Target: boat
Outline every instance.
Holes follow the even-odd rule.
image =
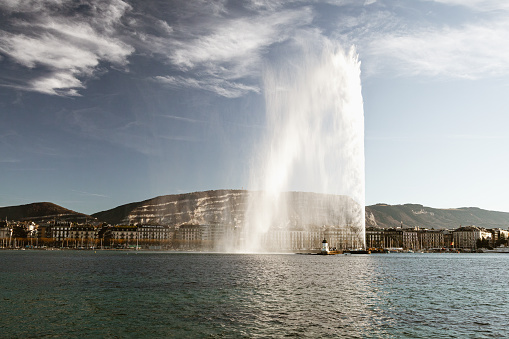
[[[483,253],[509,253],[509,247],[498,247],[490,250],[489,249],[483,250]]]
[[[344,252],[340,250],[338,250],[335,248],[330,249],[328,243],[326,239],[325,238],[322,242],[322,247],[320,252],[316,254],[323,255],[334,255],[341,254]]]
[[[319,255],[334,255],[346,253],[347,252],[340,251],[342,250],[330,250],[326,252],[322,251],[318,253],[315,254]]]
[[[354,254],[371,254],[371,251],[367,250],[358,249],[354,250],[345,251],[345,253],[349,253],[353,255]]]

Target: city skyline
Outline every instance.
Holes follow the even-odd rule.
[[[339,42],[346,51],[354,47],[361,64],[361,79],[365,119],[366,204],[386,203],[391,204],[417,203],[436,208],[474,207],[509,212],[505,191],[509,187],[507,147],[509,118],[504,110],[509,100],[505,94],[509,81],[509,49],[504,39],[509,33],[509,3],[495,0],[377,1],[206,1],[189,3],[185,1],[99,1],[77,2],[50,0],[33,3],[29,1],[8,1],[1,4],[0,43],[0,158],[1,178],[0,207],[48,201],[79,212],[92,213],[163,195],[221,189],[248,189],[253,151],[266,127],[262,78],[264,67],[275,59],[282,60],[292,42],[303,37]]]

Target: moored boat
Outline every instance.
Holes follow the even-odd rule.
[[[355,249],[357,250],[353,250],[345,251],[345,253],[356,254],[371,254],[371,251],[367,250],[359,249]]]
[[[483,250],[483,253],[508,253],[509,255],[509,247],[498,247],[490,250],[489,249]]]

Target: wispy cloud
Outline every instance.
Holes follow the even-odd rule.
[[[195,119],[184,117],[177,116],[171,115],[159,115],[160,117],[182,121],[192,123],[198,123],[202,124],[205,123],[209,123],[208,121]]]
[[[509,139],[509,136],[495,135],[485,135],[465,134],[455,134],[451,135],[448,135],[447,138],[452,139],[456,139],[475,140],[498,140]]]
[[[488,135],[466,134],[431,134],[429,135],[422,135],[400,136],[370,136],[366,135],[365,139],[375,141],[418,141],[457,140],[505,140],[509,139],[509,136],[497,135]]]
[[[506,41],[509,34],[509,2],[490,0],[434,0],[444,6],[458,6],[468,10],[469,14],[465,14],[456,20],[451,20],[446,23],[432,20],[431,15],[422,14],[417,22],[411,22],[405,17],[399,17],[391,12],[393,26],[385,26],[383,30],[377,32],[371,29],[364,32],[356,31],[361,50],[365,61],[364,65],[365,75],[385,73],[401,76],[421,76],[431,78],[456,78],[475,79],[489,77],[509,75],[509,46]],[[370,13],[374,18],[373,22],[378,22],[376,13]]]
[[[79,95],[78,90],[85,87],[83,81],[94,75],[101,62],[107,62],[118,67],[126,67],[127,58],[135,49],[116,37],[116,28],[123,14],[131,7],[120,0],[100,1],[92,1],[88,5],[76,4],[66,1],[47,0],[38,2],[28,1],[7,1],[0,5],[0,9],[8,13],[7,19],[13,29],[9,32],[0,31],[0,51],[11,60],[33,71],[33,75],[24,85],[12,84],[13,87],[54,95],[73,96]]]
[[[113,145],[121,146],[132,150],[147,156],[159,156],[164,150],[164,145],[168,140],[184,142],[199,142],[204,140],[190,135],[186,135],[186,130],[181,130],[169,131],[165,129],[161,129],[150,123],[149,119],[141,118],[138,120],[130,120],[134,117],[127,115],[117,115],[112,112],[99,110],[95,106],[83,109],[59,112],[57,120],[61,121],[63,129],[71,126],[73,131],[86,138],[96,140],[107,142]],[[198,123],[202,124],[208,122],[183,117],[162,115],[156,115],[156,117],[177,120],[192,123]],[[161,130],[168,134],[162,134]]]
[[[313,31],[345,42],[345,46],[357,44],[363,64],[364,75],[383,73],[408,76],[476,78],[509,74],[509,44],[504,40],[509,34],[509,2],[500,0],[427,0],[442,8],[461,8],[471,14],[445,24],[433,21],[428,13],[419,13],[421,7],[388,1],[359,0],[289,1],[248,0],[235,5],[227,1],[192,1],[176,0],[171,3],[172,9],[161,14],[153,8],[167,8],[168,4],[154,3],[146,7],[139,3],[129,4],[120,0],[93,0],[85,3],[64,0],[18,1],[10,0],[0,3],[0,11],[4,12],[5,30],[0,31],[0,52],[6,61],[12,61],[32,72],[28,78],[3,76],[1,86],[8,86],[52,95],[77,96],[90,79],[105,71],[108,65],[126,70],[133,51],[142,56],[155,59],[168,67],[149,78],[173,88],[201,89],[228,98],[236,98],[247,94],[260,92],[259,78],[264,60],[269,59],[272,47]],[[324,3],[329,5],[331,20],[322,20]],[[410,8],[405,15],[400,7]]]
[[[21,172],[19,171],[30,172],[56,171],[58,169],[54,168],[38,167],[18,167],[14,168],[8,169],[10,171]]]
[[[509,2],[505,0],[427,0],[432,1],[449,5],[461,6],[471,8],[480,11],[508,10],[509,10]]]
[[[381,141],[396,141],[411,140],[412,138],[408,136],[367,136],[366,134],[365,138],[366,140]]]
[[[259,93],[260,89],[256,86],[252,86],[246,85],[240,82],[233,82],[217,77],[209,77],[201,79],[189,78],[178,76],[156,76],[153,80],[175,87],[184,87],[198,89],[202,89],[217,93],[218,95],[229,98],[237,98],[251,92]]]
[[[157,154],[159,149],[152,130],[147,124],[139,121],[131,121],[126,117],[122,118],[110,112],[100,112],[94,107],[88,109],[71,111],[72,112],[64,111],[59,114],[66,117],[64,123],[72,126],[78,133],[91,139],[106,141],[112,144],[122,146],[136,151],[145,155],[153,155]],[[103,115],[110,117],[113,121],[107,121],[109,125],[106,124]]]
[[[101,194],[93,193],[86,192],[77,190],[72,190],[72,192],[79,193],[81,195],[90,196],[106,198],[110,198],[109,196]]]
[[[297,10],[287,10],[268,15],[261,15],[253,17],[244,17],[228,20],[223,19],[212,23],[208,27],[210,34],[203,34],[190,30],[186,32],[190,37],[184,41],[175,41],[175,50],[169,55],[169,59],[176,65],[185,70],[209,63],[231,63],[234,67],[228,69],[212,68],[211,73],[219,72],[236,77],[244,76],[252,70],[252,63],[258,61],[264,48],[276,42],[286,40],[296,28],[310,23],[313,16],[310,8],[305,7]]]
[[[259,93],[256,77],[260,75],[260,68],[263,57],[271,45],[287,40],[295,34],[296,30],[311,23],[314,15],[310,7],[274,12],[262,11],[256,14],[247,16],[231,16],[218,14],[217,17],[210,18],[203,23],[195,25],[183,25],[173,29],[173,34],[168,37],[164,37],[145,34],[142,38],[147,47],[159,55],[164,55],[166,59],[182,75],[163,75],[154,77],[155,80],[172,86],[207,90],[228,98],[235,98],[250,92]]]
[[[5,77],[2,85],[53,95],[72,96],[80,95],[80,89],[86,88],[86,80],[103,71],[106,62],[121,69],[127,66],[129,56],[137,49],[140,54],[156,58],[170,66],[167,73],[153,78],[171,86],[206,90],[228,98],[235,98],[250,92],[259,92],[257,77],[260,73],[261,60],[271,45],[289,39],[300,28],[310,25],[314,16],[312,8],[301,4],[291,9],[284,9],[284,2],[248,1],[241,6],[233,6],[225,1],[177,1],[172,5],[176,7],[175,15],[167,18],[155,17],[158,13],[138,11],[144,6],[138,4],[136,9],[122,0],[92,1],[85,4],[61,0],[43,0],[38,2],[9,0],[0,4],[0,9],[6,13],[9,31],[0,31],[0,52],[10,60],[16,62],[32,72],[28,79],[21,83]]]
[[[195,124],[195,123],[200,124],[210,124],[213,122],[209,121],[196,119],[184,117],[175,116],[171,115],[158,115],[161,117],[190,123]],[[228,125],[250,128],[262,129],[266,129],[266,125],[248,124],[235,122],[224,120],[221,122]],[[183,140],[181,139],[175,139],[178,140]]]
[[[66,155],[60,151],[58,147],[54,147],[51,143],[37,135],[32,135],[28,139],[25,134],[12,131],[6,131],[4,132],[0,132],[0,149],[2,149],[4,159],[0,161],[4,163],[23,163],[34,156],[51,157],[63,157]]]
[[[384,65],[378,64],[383,69],[389,69],[399,75],[464,78],[474,79],[483,77],[504,75],[509,73],[509,46],[506,41],[506,37],[509,36],[509,22],[501,22],[487,23],[468,25],[458,28],[445,27],[440,29],[433,28],[419,32],[403,34],[393,34],[387,35],[371,42],[368,49],[369,54],[383,59]]]
[[[158,137],[162,139],[174,141],[194,142],[201,142],[205,140],[199,138],[188,136],[181,136],[169,135],[171,136],[163,135],[159,135]]]

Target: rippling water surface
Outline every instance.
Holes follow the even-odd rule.
[[[137,337],[216,338],[291,337],[400,338],[497,338],[509,336],[509,299],[507,295],[509,255],[493,254],[391,254],[348,256],[214,254],[93,251],[0,251],[0,284],[1,290],[0,337]]]

